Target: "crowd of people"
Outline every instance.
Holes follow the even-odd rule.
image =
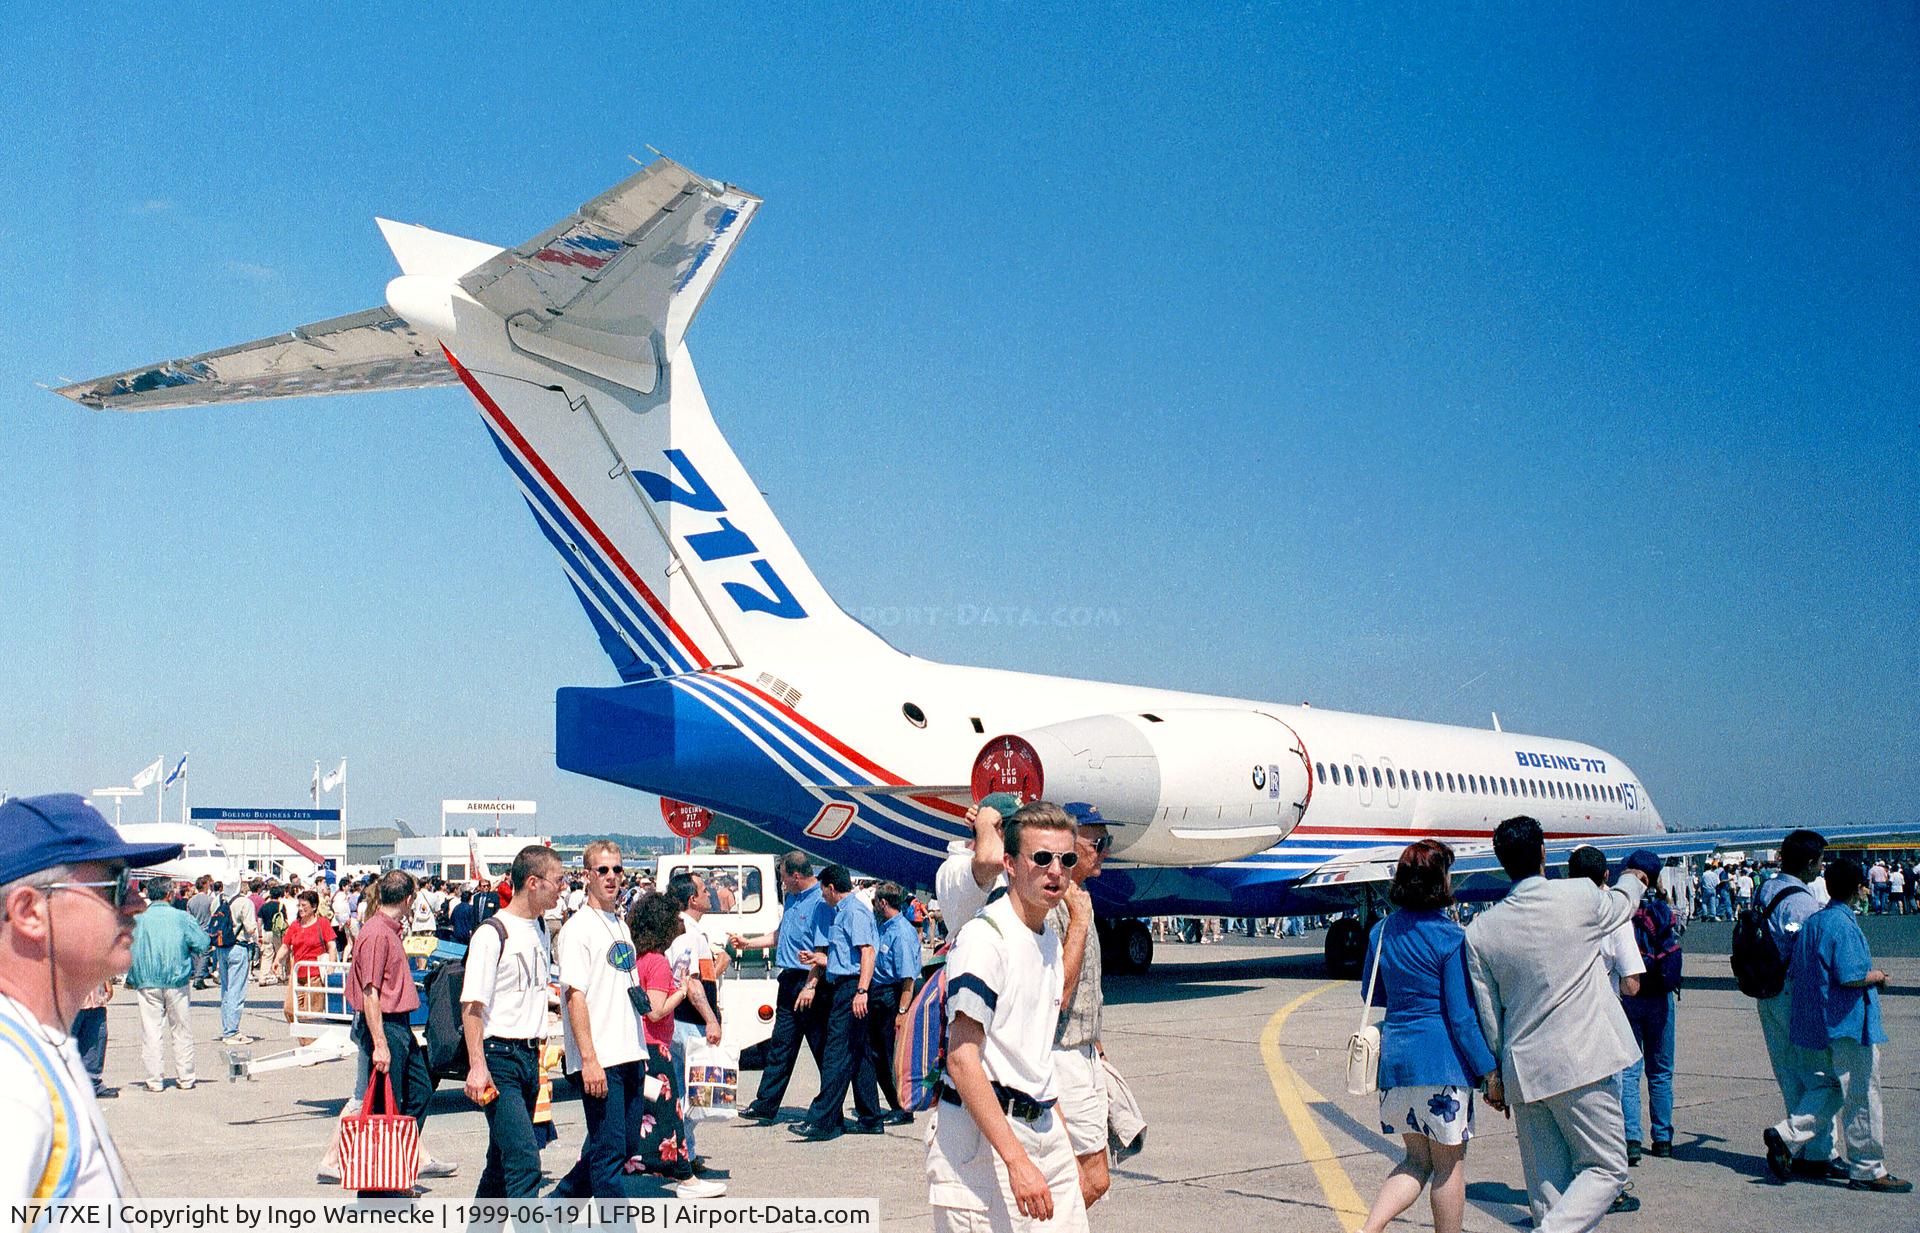
[[[1782,861],[1725,861],[1710,858],[1698,872],[1684,873],[1681,893],[1672,896],[1683,920],[1694,918],[1725,922],[1735,920],[1741,912],[1766,900],[1768,886],[1785,872]],[[1861,912],[1871,915],[1908,915],[1916,912],[1916,879],[1913,861],[1881,857],[1868,862],[1860,862],[1867,878],[1868,896]],[[1829,902],[1824,880],[1816,875],[1808,889],[1819,904]]]
[[[1389,896],[1398,908],[1370,934],[1361,986],[1384,1008],[1377,1073],[1382,1134],[1400,1134],[1405,1152],[1371,1207],[1363,1231],[1379,1233],[1427,1191],[1436,1231],[1457,1233],[1464,1214],[1467,1146],[1474,1133],[1477,1101],[1514,1121],[1534,1228],[1551,1233],[1595,1228],[1607,1213],[1637,1209],[1628,1174],[1646,1155],[1673,1156],[1673,1069],[1684,920],[1668,898],[1677,868],[1644,849],[1629,854],[1610,889],[1608,861],[1595,847],[1572,852],[1565,878],[1548,880],[1543,831],[1532,818],[1516,817],[1496,828],[1493,847],[1513,889],[1464,928],[1450,917],[1452,849],[1432,838],[1409,845],[1397,862]],[[1758,988],[1757,1011],[1788,1117],[1762,1134],[1768,1168],[1782,1182],[1805,1177],[1845,1181],[1858,1192],[1908,1193],[1912,1185],[1886,1171],[1879,1076],[1880,992],[1887,974],[1874,966],[1857,918],[1871,894],[1869,873],[1852,859],[1824,862],[1825,839],[1804,829],[1786,837],[1765,904],[1767,931],[1759,936],[1780,978]],[[1830,901],[1821,907],[1807,886],[1823,874]],[[1651,1136],[1643,1136],[1641,1085],[1645,1082]]]
[[[891,882],[857,885],[849,870],[790,851],[776,864],[783,904],[779,927],[761,936],[710,937],[701,920],[742,893],[727,874],[676,873],[659,888],[608,839],[590,843],[577,870],[542,845],[524,847],[500,883],[455,887],[398,870],[333,886],[136,883],[129,870],[170,860],[177,848],[127,843],[79,796],[36,797],[0,805],[0,1191],[121,1194],[126,1177],[93,1100],[106,999],[119,972],[139,1000],[146,1087],[165,1092],[169,1050],[177,1089],[197,1084],[187,988],[220,979],[223,1041],[244,1043],[235,1006],[250,978],[287,983],[292,1020],[326,959],[342,964],[358,1064],[351,1111],[380,1093],[424,1129],[436,1078],[410,1021],[421,1002],[408,935],[428,934],[466,943],[457,987],[461,1090],[486,1116],[488,1144],[478,1198],[540,1195],[551,1072],[565,1073],[581,1094],[587,1135],[554,1195],[624,1195],[635,1174],[653,1175],[683,1199],[724,1195],[699,1148],[687,1074],[721,1038],[719,982],[735,951],[769,949],[778,978],[773,1034],[746,1123],[776,1124],[803,1044],[821,1080],[793,1135],[809,1144],[915,1121],[890,1062],[921,983],[923,941],[941,917],[956,923],[944,970],[945,1055],[925,1137],[928,1192],[937,1230],[1080,1228],[1109,1189],[1109,1141],[1131,1099],[1102,1042],[1102,961],[1087,880],[1098,877],[1114,826],[1089,805],[1022,804],[999,794],[969,812],[972,839],[953,842],[935,880],[941,914]],[[1646,1156],[1674,1155],[1673,1077],[1688,891],[1697,889],[1682,867],[1637,850],[1615,871],[1596,848],[1576,849],[1562,878],[1549,879],[1540,824],[1520,816],[1497,827],[1493,849],[1514,887],[1462,928],[1451,891],[1452,849],[1428,838],[1401,853],[1390,888],[1396,910],[1369,934],[1361,987],[1384,1012],[1377,1075],[1382,1133],[1401,1136],[1403,1153],[1363,1226],[1377,1233],[1427,1192],[1436,1230],[1460,1229],[1477,1104],[1513,1119],[1536,1229],[1587,1229],[1634,1204],[1628,1173]],[[1876,895],[1871,868],[1827,856],[1821,835],[1796,830],[1748,898],[1764,929],[1761,958],[1735,952],[1742,988],[1752,994],[1787,1116],[1761,1133],[1767,1168],[1782,1182],[1812,1177],[1884,1194],[1912,1189],[1886,1170],[1880,1083],[1880,970],[1856,919]],[[421,1147],[419,1177],[456,1174]],[[341,1176],[331,1153],[321,1180]]]

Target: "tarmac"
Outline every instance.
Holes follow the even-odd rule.
[[[1215,945],[1161,944],[1151,973],[1106,981],[1105,1046],[1133,1085],[1150,1123],[1145,1151],[1117,1168],[1112,1191],[1090,1214],[1095,1228],[1112,1233],[1265,1226],[1328,1233],[1353,1231],[1400,1153],[1380,1132],[1376,1098],[1344,1094],[1344,1052],[1358,1015],[1357,987],[1323,977],[1317,934],[1290,941],[1232,939]],[[1674,1157],[1645,1159],[1632,1175],[1640,1211],[1607,1217],[1606,1228],[1622,1230],[1844,1229],[1854,1233],[1920,1230],[1920,1195],[1888,1196],[1849,1191],[1843,1183],[1774,1183],[1763,1166],[1760,1131],[1782,1114],[1752,1002],[1737,991],[1727,963],[1728,925],[1696,924],[1686,935],[1688,974],[1678,1027]],[[355,1077],[351,1060],[285,1070],[230,1084],[217,1031],[217,989],[193,994],[199,1087],[153,1094],[142,1088],[137,1005],[124,991],[111,1006],[106,1079],[122,1092],[102,1106],[139,1193],[147,1198],[335,1198],[342,1192],[316,1183],[315,1172]],[[757,1128],[728,1123],[701,1128],[701,1148],[736,1198],[877,1198],[883,1230],[926,1229],[930,1220],[923,1178],[923,1114],[915,1126],[820,1144],[795,1143],[785,1126]],[[1883,1092],[1889,1169],[1906,1178],[1920,1174],[1920,916],[1867,921],[1876,960],[1894,979],[1884,1002]],[[1482,1107],[1470,1152],[1466,1229],[1478,1232],[1530,1227],[1512,1123]],[[460,1165],[458,1177],[422,1183],[433,1198],[471,1197],[487,1147],[484,1119],[454,1085],[442,1083],[423,1134],[432,1154]],[[550,1179],[572,1167],[584,1132],[580,1103],[565,1081],[556,1084],[555,1122],[559,1137],[542,1155]],[[257,1059],[283,1046],[280,988],[252,990],[244,1022]],[[788,1092],[787,1118],[796,1120],[817,1084],[805,1056]],[[1400,1224],[1431,1227],[1424,1195]],[[646,1183],[634,1195],[661,1194]]]

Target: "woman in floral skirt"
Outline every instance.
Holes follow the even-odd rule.
[[[1459,1233],[1463,1222],[1466,1181],[1463,1158],[1473,1131],[1475,1087],[1497,1067],[1479,1024],[1467,971],[1464,930],[1442,912],[1452,901],[1449,876],[1455,855],[1447,845],[1429,838],[1406,847],[1399,859],[1388,897],[1399,908],[1371,932],[1362,977],[1363,998],[1372,966],[1379,965],[1373,1003],[1387,1007],[1381,1029],[1379,1077],[1382,1134],[1400,1133],[1406,1153],[1382,1187],[1362,1228],[1363,1233],[1380,1233],[1428,1188],[1436,1233]]]

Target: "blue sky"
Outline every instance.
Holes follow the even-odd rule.
[[[651,801],[552,768],[552,690],[613,676],[463,393],[446,390],[123,417],[81,412],[35,386],[225,345],[377,303],[394,270],[373,215],[516,244],[624,176],[649,144],[768,200],[689,338],[718,419],[824,583],[903,648],[938,658],[1466,723],[1592,740],[1632,763],[1671,822],[1694,825],[1911,819],[1920,785],[1920,200],[1920,22],[1899,6],[1586,16],[1520,6],[1470,15],[1344,3],[1282,7],[1120,6],[1101,19],[1008,6],[737,13],[675,4],[571,6],[565,16],[472,5],[442,15],[205,5],[152,20],[111,5],[30,15],[0,54],[9,141],[0,146],[0,600],[0,789],[23,793],[119,784],[157,754],[192,749],[196,804],[301,804],[314,760],[349,756],[354,819],[432,824],[441,796],[537,797],[551,829],[659,829]],[[1100,612],[1093,628],[982,626],[965,607],[1006,601]]]

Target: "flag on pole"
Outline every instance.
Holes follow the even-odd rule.
[[[183,754],[171,773],[167,775],[163,786],[172,786],[175,782],[185,778],[185,769],[188,755]]]
[[[164,756],[156,759],[136,775],[131,781],[131,785],[135,790],[143,791],[148,787],[160,782],[164,769]]]
[[[319,791],[324,792],[330,792],[343,783],[346,772],[346,760],[344,756],[336,769],[321,780]]]
[[[316,762],[314,768],[311,786],[311,795],[316,807],[320,790],[320,777],[318,763]]]

